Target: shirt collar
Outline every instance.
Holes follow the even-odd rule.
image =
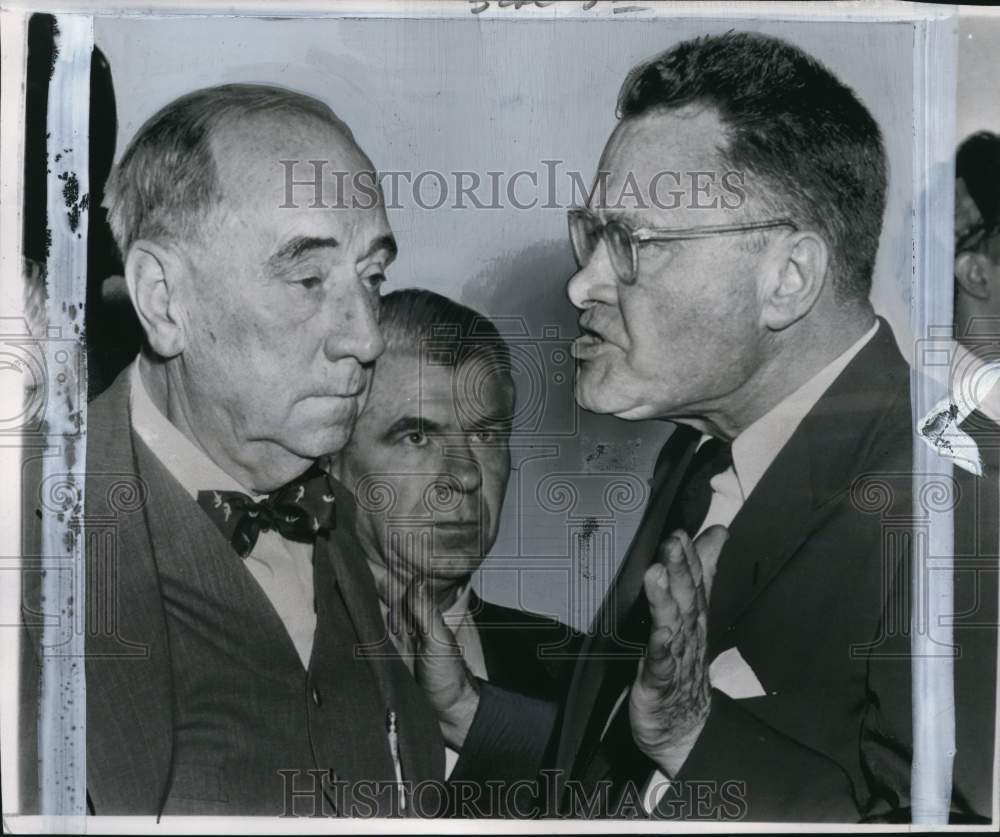
[[[799,388],[754,422],[735,438],[732,445],[733,466],[745,501],[801,422],[850,362],[873,337],[879,328],[877,320],[874,326],[845,351]]]
[[[203,490],[234,491],[250,495],[257,499],[261,496],[249,491],[223,470],[167,418],[154,403],[145,385],[140,368],[141,356],[136,358],[129,370],[130,382],[130,408],[133,428],[139,437],[192,498],[197,499],[198,493]]]

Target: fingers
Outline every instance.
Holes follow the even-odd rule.
[[[654,629],[662,627],[674,627],[679,617],[693,609],[700,584],[695,581],[688,552],[693,549],[687,536],[682,533],[674,533],[660,545],[657,562],[647,570],[644,581]]]
[[[377,594],[381,601],[385,604],[387,611],[387,626],[390,632],[399,638],[406,628],[401,624],[402,618],[400,603],[404,589],[405,582],[394,573],[390,572],[384,565],[369,562],[368,566],[372,574]],[[408,629],[412,632],[412,628]]]
[[[479,692],[475,677],[465,662],[455,636],[447,625],[435,600],[430,584],[424,578],[415,578],[407,586],[400,603],[400,608],[406,628],[415,635],[417,651],[414,660],[414,676],[438,716],[443,736],[447,745],[457,751],[461,750],[478,708]]]
[[[660,547],[658,561],[647,570],[644,581],[652,625],[645,663],[641,668],[638,679],[647,689],[672,690],[682,683],[698,677],[704,659],[707,628],[707,607],[703,581],[703,572],[698,551],[685,533],[677,532],[666,539]],[[721,527],[713,527],[710,537],[703,542],[709,550],[720,549],[728,533]]]
[[[373,576],[377,593],[380,599],[384,602],[389,602],[392,600],[389,595],[389,576],[388,571],[384,566],[372,562],[368,562],[368,566]]]
[[[417,634],[420,641],[420,653],[423,658],[461,655],[453,632],[444,621],[442,614],[425,579],[415,578],[408,585],[401,601],[404,629]]]

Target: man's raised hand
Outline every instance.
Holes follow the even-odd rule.
[[[718,556],[728,536],[728,530],[721,526],[712,526],[693,542],[683,531],[674,532],[659,546],[658,559],[645,573],[644,584],[650,610],[651,631],[646,658],[640,662],[638,673],[630,692],[629,710],[633,736],[638,747],[655,762],[665,774],[672,777],[680,770],[708,719],[710,704],[709,661],[707,655],[708,590]]]

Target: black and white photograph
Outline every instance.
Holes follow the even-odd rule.
[[[997,704],[1000,541],[1000,21],[996,9],[923,3],[432,0],[208,4],[3,1],[0,11],[0,539],[0,769],[3,833],[338,833],[656,831],[994,830],[999,820]]]

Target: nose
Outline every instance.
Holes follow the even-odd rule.
[[[570,278],[567,285],[567,295],[572,304],[581,311],[599,303],[614,305],[617,301],[618,284],[608,254],[606,246],[602,240],[591,256],[589,261]]]
[[[445,458],[445,473],[452,479],[458,482],[463,492],[467,494],[473,493],[478,490],[482,482],[482,468],[467,445],[452,449],[450,445]]]
[[[385,344],[378,322],[377,299],[357,281],[345,294],[334,299],[332,304],[335,308],[333,315],[334,325],[327,337],[324,348],[327,358],[332,361],[352,357],[364,365],[372,363],[384,352]]]

